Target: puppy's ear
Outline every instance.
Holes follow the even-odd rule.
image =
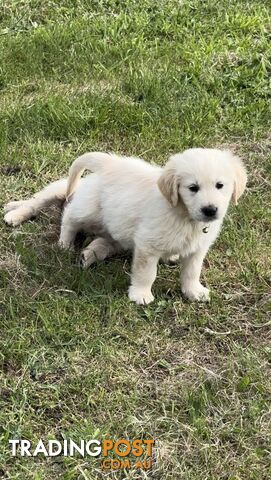
[[[247,180],[247,175],[245,167],[242,161],[239,157],[232,155],[231,156],[231,160],[233,165],[235,178],[234,181],[234,188],[233,192],[232,199],[235,205],[239,204],[238,203],[238,200],[244,192],[246,186]]]
[[[179,188],[178,181],[178,180],[175,169],[173,165],[166,165],[158,181],[158,186],[161,192],[173,207],[176,207],[179,199],[178,186]]]

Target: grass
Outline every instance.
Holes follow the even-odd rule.
[[[238,207],[231,207],[220,237],[209,254],[203,273],[203,281],[213,289],[211,305],[190,304],[181,299],[178,267],[160,266],[154,289],[156,301],[146,308],[138,308],[126,299],[131,259],[119,257],[85,272],[80,270],[73,255],[59,252],[55,246],[59,227],[59,213],[49,211],[39,219],[12,231],[1,222],[0,271],[0,305],[1,325],[0,348],[0,476],[5,479],[48,480],[59,478],[66,480],[111,478],[184,480],[266,480],[271,477],[270,382],[270,173],[271,147],[270,129],[271,17],[268,2],[257,0],[155,1],[147,0],[110,0],[76,1],[4,0],[0,14],[0,147],[1,202],[28,196],[50,181],[65,175],[73,159],[87,150],[103,150],[136,155],[163,164],[170,153],[192,146],[229,146],[245,159],[250,174],[248,188]],[[35,443],[40,438],[102,439],[107,433],[114,438],[154,437],[156,462],[151,472],[101,472],[98,461],[78,458],[11,458],[8,439],[27,438]]]

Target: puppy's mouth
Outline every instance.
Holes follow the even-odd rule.
[[[198,222],[202,222],[206,224],[212,223],[213,222],[220,219],[218,214],[211,216],[206,215],[201,212],[194,216],[194,220]]]
[[[194,215],[190,217],[192,221],[203,223],[207,225],[217,220],[219,220],[219,216],[217,214],[215,217],[209,218],[205,218],[207,217],[201,214],[197,214],[199,215]]]
[[[216,215],[210,218],[211,217],[206,217],[205,215],[201,215],[200,220],[201,221],[205,223],[210,223],[216,220],[218,220],[219,217]]]

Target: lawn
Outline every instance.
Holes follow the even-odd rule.
[[[271,139],[270,134],[271,10],[265,0],[137,0],[62,0],[3,0],[0,12],[0,155],[1,205],[12,199],[25,198],[49,182],[65,175],[75,157],[91,149],[139,156],[163,165],[171,153],[193,146],[229,147],[244,159],[249,173],[248,187],[238,206],[231,206],[220,237],[209,253],[203,271],[203,282],[213,290],[210,305],[188,303],[180,295],[179,266],[160,265],[154,288],[155,300],[149,307],[139,307],[129,302],[127,294],[131,258],[120,256],[83,272],[79,267],[76,255],[60,251],[56,246],[59,230],[59,211],[46,212],[38,219],[13,230],[1,221],[0,270],[0,478],[14,480],[154,479],[169,480],[266,480],[271,478],[271,459],[270,226],[270,185]],[[40,439],[103,439],[108,435],[112,438],[151,438],[155,440],[154,465],[151,471],[101,471],[99,459],[62,457],[46,458],[12,457],[8,441],[14,438],[30,439],[34,444]]]

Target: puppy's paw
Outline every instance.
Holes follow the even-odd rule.
[[[199,283],[192,285],[182,286],[182,292],[187,299],[191,301],[208,302],[210,301],[210,293],[209,289],[208,289]]]
[[[180,260],[180,256],[177,254],[176,255],[166,256],[162,257],[161,261],[166,264],[173,265],[178,264]]]
[[[96,262],[97,262],[97,258],[94,251],[91,251],[87,249],[81,252],[79,259],[79,263],[81,268],[86,269],[90,266]]]
[[[175,255],[171,255],[169,258],[169,262],[175,264],[179,262],[180,260],[180,255],[176,254]]]
[[[18,226],[25,221],[29,219],[33,216],[33,212],[31,208],[22,206],[14,209],[12,209],[5,214],[4,219],[5,223],[9,225],[14,227]]]
[[[150,303],[154,300],[154,296],[152,294],[151,290],[147,290],[138,288],[139,287],[130,286],[129,289],[129,298],[130,300],[135,302],[139,305],[146,305]]]
[[[62,250],[73,251],[74,247],[73,243],[62,240],[64,239],[59,239],[59,240],[57,244],[58,247]]]
[[[17,209],[17,208],[22,206],[24,202],[23,200],[21,201],[12,201],[6,204],[5,204],[3,208],[5,213],[7,213],[12,210]]]

